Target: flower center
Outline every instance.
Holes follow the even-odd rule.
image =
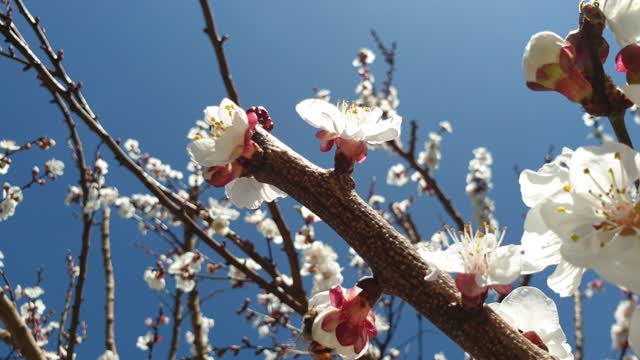
[[[500,244],[504,237],[505,231],[500,234],[497,228],[492,229],[485,223],[485,233],[478,230],[474,234],[471,227],[468,223],[463,230],[456,233],[449,227],[445,227],[454,243],[459,243],[461,246],[459,253],[464,262],[465,272],[471,274],[483,274],[487,272],[489,267],[489,258],[491,254]]]
[[[342,99],[337,102],[336,106],[343,114],[348,121],[353,122],[360,124],[361,122],[361,116],[363,112],[367,113],[372,111],[372,108],[368,107],[359,106],[356,104],[345,99]]]
[[[640,202],[637,198],[637,194],[636,190],[632,184],[625,188],[612,168],[608,169],[609,178],[608,184],[603,184],[594,178],[589,169],[585,168],[582,172],[588,176],[594,185],[594,189],[589,189],[588,194],[596,200],[594,208],[594,212],[602,221],[598,223],[592,224],[593,229],[602,233],[615,233],[624,236],[628,236],[640,234]],[[608,241],[612,239],[612,236],[603,236],[600,240],[600,247],[604,247]],[[574,232],[571,236],[572,241],[578,241],[581,237]],[[620,172],[621,176],[625,176],[621,161]],[[620,154],[616,152],[615,158],[620,161]],[[562,208],[557,209],[562,212]]]

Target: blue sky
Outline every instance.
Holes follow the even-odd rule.
[[[549,29],[563,35],[577,26],[577,1],[389,1],[373,0],[365,2],[346,1],[212,1],[220,32],[231,34],[225,45],[242,106],[263,105],[269,110],[277,126],[273,133],[310,160],[324,167],[332,166],[333,157],[319,152],[314,130],[299,118],[293,109],[299,101],[310,96],[312,86],[331,89],[334,98],[353,98],[358,76],[350,63],[359,47],[375,47],[368,33],[373,28],[387,41],[398,41],[396,84],[399,90],[401,116],[418,121],[421,140],[443,120],[451,121],[455,132],[444,139],[442,164],[435,177],[467,219],[472,214],[464,191],[467,166],[474,148],[485,145],[495,157],[492,198],[496,201],[499,224],[509,227],[506,241],[519,243],[525,209],[521,201],[515,168],[539,168],[550,145],[574,147],[594,143],[586,138],[587,130],[581,120],[582,110],[556,93],[533,93],[524,86],[521,67],[522,51],[532,33]],[[55,47],[65,49],[65,65],[74,79],[83,81],[85,94],[104,125],[115,137],[139,139],[142,149],[183,171],[187,161],[185,135],[205,106],[217,104],[225,94],[210,44],[202,31],[204,25],[197,1],[124,1],[68,0],[55,2],[31,2],[32,13],[40,16]],[[81,227],[76,210],[63,205],[67,185],[78,181],[65,141],[67,135],[60,115],[36,82],[32,72],[23,73],[16,64],[0,60],[0,71],[5,87],[0,102],[2,121],[0,137],[23,141],[47,134],[57,140],[59,145],[46,153],[36,150],[15,156],[11,171],[0,180],[20,184],[28,180],[31,167],[54,156],[67,162],[67,173],[56,182],[28,190],[16,216],[0,224],[0,248],[6,256],[5,266],[14,284],[33,285],[37,266],[45,267],[46,304],[58,311],[63,305],[65,249],[78,253]],[[142,237],[133,223],[114,218],[113,247],[117,281],[116,328],[120,358],[133,359],[144,356],[135,346],[136,337],[145,333],[144,318],[156,314],[158,299],[145,288],[141,272],[154,261],[133,244],[159,248],[162,244],[152,235]],[[80,358],[94,358],[103,352],[103,278],[96,232],[91,253],[89,278],[82,318],[88,322],[89,338],[78,349]],[[586,353],[589,359],[613,358],[608,334],[620,292],[611,286],[604,294],[585,303]],[[214,345],[221,346],[239,342],[242,335],[255,336],[255,331],[231,312],[256,291],[228,291],[204,305],[205,314],[218,322],[209,337]],[[365,195],[372,175],[383,185],[388,167],[398,161],[380,150],[356,168],[355,175],[360,193]],[[420,197],[413,211],[424,238],[438,230],[443,212],[436,200]],[[103,157],[112,164],[108,182],[119,187],[121,194],[140,192],[142,187],[106,153]],[[436,330],[425,335],[426,354],[444,351],[452,359],[460,358],[461,351]],[[345,268],[349,264],[345,245],[327,226],[318,226],[319,238],[335,247]],[[572,299],[557,299],[564,329],[572,343]],[[380,194],[398,201],[412,195],[416,188],[409,184],[401,189],[379,186]],[[416,333],[414,316],[408,311],[397,339],[401,342]],[[292,209],[295,203],[290,198],[281,204],[293,230],[302,224]],[[260,239],[254,228],[238,222],[234,228],[245,237]],[[90,150],[96,146],[95,138],[81,126],[81,135]],[[537,275],[533,283],[549,293],[544,275]],[[382,80],[384,68],[379,59],[372,68]],[[159,346],[159,354],[167,353],[167,341]],[[213,283],[204,285],[211,290],[227,284]],[[637,126],[629,125],[632,138],[637,135]],[[347,275],[347,286],[356,275]],[[611,41],[613,55],[617,48]]]

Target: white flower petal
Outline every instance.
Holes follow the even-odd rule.
[[[334,105],[320,99],[306,99],[296,105],[296,110],[303,119],[312,126],[321,129],[334,133],[339,134],[343,131],[346,121],[341,111]]]
[[[521,254],[521,247],[516,245],[507,245],[505,246],[500,246],[490,254],[489,263],[489,270],[484,284],[477,281],[480,286],[496,285],[494,284],[505,285],[509,284],[520,276],[522,267]]]
[[[627,45],[637,43],[640,39],[640,23],[638,20],[640,17],[640,3],[636,0],[606,0],[602,8],[602,10],[605,15],[608,24],[614,34],[617,41],[623,47]]]
[[[523,58],[523,67],[526,81],[535,83],[537,70],[542,66],[546,64],[559,63],[560,53],[563,46],[565,46],[565,42],[563,38],[553,32],[545,31],[533,35],[526,46]]]
[[[554,272],[547,278],[547,284],[551,289],[562,297],[570,296],[579,288],[584,272],[587,269],[575,266],[564,260],[562,260],[557,266]]]
[[[242,208],[256,209],[261,205],[263,201],[270,202],[280,197],[285,198],[287,195],[276,187],[271,185],[259,182],[254,177],[241,177],[232,181],[225,186],[225,192],[227,196],[235,206]]]
[[[581,147],[575,151],[570,163],[570,176],[571,186],[578,192],[588,193],[590,189],[591,191],[597,190],[599,186],[607,189],[611,183],[612,176],[609,171],[613,171],[618,187],[625,189],[629,187],[636,180],[640,177],[639,173],[640,163],[640,155],[626,145],[614,142],[612,142],[597,146]]]
[[[538,289],[533,287],[519,287],[513,291],[500,303],[491,304],[492,309],[496,309],[498,314],[502,316],[506,315],[506,321],[515,328],[523,332],[534,331],[548,347],[551,354],[562,360],[574,359],[570,347],[566,341],[566,337],[560,326],[557,308],[554,302]]]
[[[541,271],[549,265],[558,264],[562,258],[560,251],[562,241],[556,234],[549,230],[543,220],[540,207],[535,207],[528,212],[525,220],[523,236],[521,242],[524,252],[523,259],[523,273],[528,274]]]
[[[640,84],[628,84],[626,85],[620,86],[620,90],[634,103],[637,105],[640,105]]]

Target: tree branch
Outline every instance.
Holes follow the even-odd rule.
[[[229,99],[239,105],[240,105],[239,101],[238,94],[233,83],[232,76],[224,53],[223,44],[226,38],[219,38],[216,28],[214,16],[211,10],[207,0],[199,0],[200,5],[203,13],[206,25],[205,32],[209,38],[218,60],[219,68]]]
[[[183,318],[182,310],[182,298],[183,292],[180,290],[176,290],[176,293],[174,297],[173,318],[173,323],[168,360],[175,360],[177,352],[178,344],[180,336],[180,329]]]
[[[463,229],[465,223],[463,219],[456,209],[453,206],[452,202],[439,186],[435,180],[431,176],[428,171],[418,164],[416,158],[409,152],[402,149],[397,141],[390,141],[386,143],[400,156],[408,163],[411,168],[418,172],[427,184],[429,189],[432,190],[444,208],[447,213],[455,223],[459,229]],[[416,133],[412,131],[412,137]],[[410,140],[411,144],[416,140]]]
[[[110,240],[110,227],[111,207],[105,207],[103,211],[103,219],[101,229],[102,251],[104,271],[105,273],[105,346],[107,350],[111,350],[115,354],[117,354],[115,339],[115,330],[114,326],[115,318],[114,308],[115,298],[115,283],[113,270]]]
[[[278,206],[277,201],[268,203],[269,210],[283,240],[284,249],[286,253],[290,267],[293,284],[293,289],[298,292],[301,297],[305,299],[305,307],[306,305],[306,297],[301,276],[298,255],[295,248],[289,227],[287,225],[282,215]]]
[[[11,300],[6,296],[5,292],[0,290],[0,319],[5,325],[7,330],[10,334],[15,343],[14,345],[26,359],[45,360],[45,356],[39,347],[30,330],[22,320]]]
[[[582,307],[582,294],[579,290],[573,293],[574,301],[574,310],[575,332],[575,345],[574,360],[582,360],[584,357],[584,337],[583,330]]]

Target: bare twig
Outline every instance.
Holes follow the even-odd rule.
[[[582,360],[584,357],[584,338],[583,329],[582,306],[582,293],[578,290],[573,294],[574,300],[574,310],[575,332],[575,338],[576,342],[575,346],[574,359],[577,360]]]
[[[111,350],[115,354],[117,354],[115,338],[115,329],[114,325],[115,321],[115,314],[114,310],[115,302],[115,282],[113,270],[111,250],[110,239],[110,223],[111,211],[110,207],[105,207],[103,211],[103,219],[101,228],[102,252],[105,277],[105,346],[107,350]]]
[[[172,333],[171,337],[169,354],[168,359],[171,360],[175,360],[177,352],[180,335],[180,329],[183,318],[182,299],[183,292],[180,290],[176,290],[176,293],[174,297],[173,316],[173,320]]]
[[[217,33],[214,16],[211,10],[207,0],[199,0],[200,5],[205,19],[206,26],[205,31],[208,36],[215,51],[219,66],[219,70],[222,75],[222,78],[229,97],[232,101],[239,105],[240,105],[239,101],[238,94],[233,83],[232,76],[224,53],[223,44],[226,38],[220,38]]]
[[[289,263],[293,282],[293,289],[299,293],[301,297],[306,299],[301,276],[298,255],[294,246],[291,232],[282,215],[278,206],[277,201],[273,201],[267,204],[273,219],[277,226],[280,234],[283,239],[284,250],[285,250]]]
[[[56,349],[61,349],[63,339],[65,334],[64,330],[68,316],[71,306],[74,284],[76,276],[75,271],[75,263],[73,257],[69,249],[66,257],[67,269],[69,278],[69,282],[65,296],[65,300],[63,308],[61,312],[60,321],[60,330],[58,334],[57,344]]]
[[[187,304],[189,311],[193,334],[193,343],[195,351],[195,359],[200,360],[206,360],[206,348],[203,342],[203,320],[200,305],[199,295],[196,281],[196,285],[192,291],[188,293]],[[194,251],[198,240],[193,235],[193,228],[188,224],[184,224],[184,251]],[[197,202],[199,193],[199,188],[196,186],[190,189],[189,196],[189,200],[192,202]],[[195,215],[192,211],[186,215],[191,219],[195,219]]]
[[[81,240],[81,249],[79,259],[79,272],[77,281],[75,286],[74,299],[71,311],[71,319],[68,334],[69,334],[67,348],[67,359],[73,359],[74,349],[77,339],[76,334],[78,326],[80,322],[80,310],[83,299],[84,284],[86,280],[86,275],[88,267],[88,253],[90,245],[90,240],[92,221],[92,215],[83,211],[83,226]],[[89,171],[86,164],[82,142],[77,131],[76,126],[67,107],[59,94],[53,93],[54,101],[57,105],[64,116],[64,120],[70,133],[71,141],[73,146],[76,164],[80,174],[80,185],[83,191],[82,200],[84,210],[88,202],[89,190]]]
[[[22,320],[13,303],[6,295],[4,291],[0,291],[0,320],[6,325],[6,330],[11,334],[11,338],[14,339],[14,345],[26,359],[45,360],[45,356],[39,347],[30,330]]]
[[[416,158],[409,152],[402,149],[396,141],[391,141],[386,143],[400,156],[407,161],[411,168],[418,172],[425,181],[429,189],[435,194],[447,213],[455,223],[459,229],[463,229],[465,222],[457,210],[453,206],[451,201],[431,176],[427,170],[418,164]],[[409,140],[412,142],[416,140]]]

